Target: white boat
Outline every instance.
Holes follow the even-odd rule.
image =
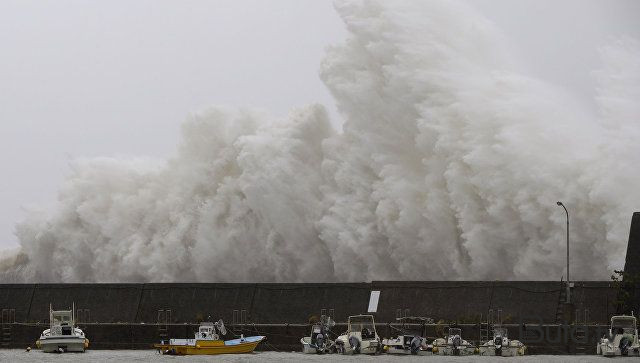
[[[433,319],[420,317],[404,317],[395,319],[402,323],[401,334],[394,338],[384,339],[382,341],[383,349],[387,354],[398,355],[432,355],[432,345],[428,344],[426,339],[419,334],[412,334],[418,332],[411,332],[407,324],[416,323],[420,324],[433,323]]]
[[[323,315],[320,322],[317,323],[312,326],[310,336],[301,338],[302,352],[306,354],[317,354],[330,353],[335,350],[335,342],[331,340],[329,335],[331,326],[332,328],[336,323],[330,318]]]
[[[509,339],[507,329],[497,326],[493,330],[493,338],[479,346],[479,355],[486,356],[502,356],[504,357],[521,356],[525,354],[526,347],[523,343],[517,340],[513,340]]]
[[[384,350],[387,354],[400,355],[432,355],[432,345],[427,344],[426,339],[417,335],[400,335],[395,338],[383,339],[382,342]]]
[[[604,336],[597,345],[597,354],[609,357],[620,356],[640,356],[640,348],[636,318],[632,314],[631,316],[625,315],[611,317],[611,325],[607,336]]]
[[[380,337],[378,335],[375,326],[374,317],[371,315],[358,315],[354,316],[350,316],[348,320],[348,326],[347,331],[339,336],[336,340],[336,351],[343,354],[377,354],[381,352],[382,348]]]
[[[457,328],[449,328],[448,333],[444,338],[439,338],[433,341],[433,347],[432,349],[434,354],[443,355],[452,355],[456,356],[463,355],[470,355],[474,354],[476,350],[475,347],[461,337],[461,329]]]
[[[67,352],[84,352],[89,345],[89,341],[85,336],[83,331],[75,326],[75,306],[72,307],[72,310],[53,310],[50,303],[50,328],[43,331],[38,341],[36,341],[36,346],[46,352],[56,352],[60,353]]]

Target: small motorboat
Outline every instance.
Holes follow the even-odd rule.
[[[348,326],[347,331],[339,336],[336,340],[336,351],[343,354],[377,354],[381,352],[382,348],[380,337],[378,335],[375,326],[374,317],[371,315],[357,315],[348,317]]]
[[[427,343],[427,339],[422,336],[424,332],[424,324],[433,323],[433,319],[420,317],[404,317],[395,319],[402,323],[402,327],[399,329],[401,333],[396,338],[382,339],[383,350],[388,354],[403,355],[433,355],[432,350],[433,346]],[[408,324],[412,324],[410,323],[419,324],[423,327],[422,332],[411,332]]]
[[[521,356],[525,354],[526,347],[523,343],[517,340],[513,340],[509,339],[507,329],[503,328],[499,326],[494,326],[492,339],[479,346],[479,355],[508,357],[515,356]]]
[[[336,323],[329,317],[323,315],[318,323],[312,325],[310,336],[301,338],[302,352],[306,354],[319,354],[330,353],[335,350],[335,342],[331,340],[329,335],[331,326],[332,328]]]
[[[227,354],[250,353],[254,351],[258,344],[264,340],[265,336],[252,336],[246,337],[242,336],[238,339],[224,340],[220,339],[220,335],[226,335],[227,332],[222,319],[215,323],[209,322],[203,322],[199,327],[193,339],[170,339],[167,344],[163,341],[159,344],[153,344],[162,354],[177,355],[208,355]]]
[[[53,310],[51,303],[50,305],[50,328],[43,331],[40,337],[36,342],[36,347],[40,349],[44,352],[53,352],[57,353],[72,352],[83,352],[88,348],[89,342],[83,331],[75,326],[75,303],[71,310]]]
[[[640,346],[636,318],[632,315],[628,315],[612,316],[611,323],[608,335],[603,337],[598,344],[596,348],[597,354],[609,357],[620,356],[640,356]]]
[[[454,328],[450,327],[447,335],[443,338],[439,338],[433,341],[433,349],[432,347],[433,354],[444,355],[452,355],[456,356],[463,355],[470,355],[474,354],[476,350],[475,347],[461,337],[462,332],[460,328]]]
[[[432,355],[433,346],[428,344],[426,339],[417,335],[399,335],[395,338],[383,339],[382,342],[384,350],[387,354],[406,355]]]

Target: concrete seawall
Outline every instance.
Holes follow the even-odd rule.
[[[393,322],[396,317],[406,315],[431,317],[437,320],[452,321],[478,321],[491,310],[500,311],[502,319],[513,322],[557,323],[557,314],[562,288],[561,282],[528,281],[506,282],[501,281],[451,282],[426,281],[414,282],[374,282],[370,283],[264,284],[185,283],[176,284],[0,284],[0,309],[14,309],[16,322],[33,323],[47,321],[50,302],[56,308],[68,308],[75,302],[79,321],[106,323],[157,323],[159,318],[166,323],[187,323],[199,321],[210,315],[216,319],[221,318],[228,322],[275,323],[307,323],[310,317],[324,313],[332,315],[336,321],[344,322],[348,316],[366,312],[371,290],[382,291],[376,317],[381,323]],[[607,323],[614,311],[617,292],[611,282],[583,281],[574,283],[572,298],[579,320],[594,323]]]
[[[237,333],[267,335],[269,340],[261,349],[298,350],[300,337],[309,333],[309,319],[324,314],[331,315],[338,323],[344,323],[348,316],[366,312],[371,291],[381,291],[376,318],[382,336],[392,336],[395,319],[400,316],[428,316],[441,323],[423,327],[426,335],[438,336],[446,324],[456,322],[464,327],[469,340],[479,341],[480,324],[491,311],[495,319],[510,324],[510,335],[530,345],[530,352],[551,354],[590,351],[607,326],[610,316],[614,314],[617,291],[612,283],[597,281],[575,282],[572,293],[577,323],[581,326],[580,341],[569,339],[567,335],[575,326],[558,324],[562,286],[561,282],[532,281],[500,282],[496,281],[454,282],[424,281],[408,282],[377,281],[370,283],[250,284],[197,283],[166,284],[0,284],[0,307],[2,311],[3,347],[23,347],[32,344],[47,325],[49,302],[57,309],[69,308],[75,301],[79,325],[85,330],[93,348],[118,349],[145,349],[161,339],[191,336],[199,321],[207,318],[222,319]]]

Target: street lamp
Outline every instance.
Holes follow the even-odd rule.
[[[562,202],[558,201],[557,205],[562,207],[565,211],[566,215],[566,222],[567,226],[566,229],[567,239],[566,237],[567,243],[567,275],[566,300],[567,304],[570,303],[570,287],[569,266],[569,215],[567,209]]]

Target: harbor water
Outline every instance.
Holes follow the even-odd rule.
[[[361,355],[355,356],[331,355],[306,355],[296,352],[257,352],[252,354],[208,356],[171,356],[161,355],[152,350],[89,350],[84,353],[72,353],[60,354],[44,353],[38,350],[27,351],[16,349],[0,350],[0,362],[53,362],[57,363],[66,362],[183,362],[240,362],[281,363],[314,362],[322,363],[335,362],[351,363],[360,362],[400,362],[404,363],[425,362],[491,362],[497,360],[493,357],[471,356],[460,357],[446,356],[392,356],[388,355],[372,356]],[[595,356],[575,355],[573,356],[533,355],[520,357],[498,358],[502,362],[536,363],[553,362],[610,362],[612,358],[606,358]],[[615,358],[615,362],[640,362],[638,358],[619,358]]]

